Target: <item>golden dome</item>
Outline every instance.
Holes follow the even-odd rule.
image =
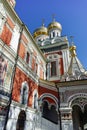
[[[48,31],[46,27],[42,26],[41,27],[35,30],[33,36],[35,38],[40,35],[48,35]]]
[[[56,28],[60,30],[61,32],[62,28],[61,24],[55,21],[54,21],[48,25],[48,31],[51,29]]]

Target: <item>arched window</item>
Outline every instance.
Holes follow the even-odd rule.
[[[26,81],[22,83],[21,92],[21,98],[20,102],[25,105],[27,105],[28,99],[28,94],[29,88],[27,82]]]
[[[33,95],[33,108],[36,109],[38,108],[38,95],[37,90],[34,90]]]
[[[53,32],[53,37],[55,37],[55,32]]]

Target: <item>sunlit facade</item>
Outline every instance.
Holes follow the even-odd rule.
[[[14,9],[16,4],[15,0],[0,0],[0,130],[87,130],[87,72],[82,65],[77,56],[76,51],[76,47],[72,42],[70,47],[69,42],[67,36],[61,36],[62,30],[62,25],[54,19],[46,28],[43,23],[42,27],[36,28],[32,36],[31,34],[26,26],[21,20],[18,16]]]

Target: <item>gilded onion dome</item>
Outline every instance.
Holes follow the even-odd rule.
[[[61,32],[62,28],[61,24],[55,21],[54,21],[52,22],[48,25],[48,31],[55,28],[59,29]]]
[[[34,39],[35,38],[41,35],[48,35],[48,31],[46,27],[45,28],[43,24],[41,27],[36,29],[33,34]]]

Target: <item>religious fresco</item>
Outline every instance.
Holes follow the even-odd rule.
[[[1,54],[0,57],[0,85],[3,85],[4,83],[4,79],[6,74],[7,68],[7,62]]]
[[[0,55],[0,86],[2,87],[6,87],[8,90],[8,88],[10,85],[12,73],[13,66],[11,62],[4,56],[1,54]]]
[[[13,64],[9,61],[8,60],[7,72],[6,73],[4,85],[6,86],[7,89],[9,87],[10,88],[11,79],[13,71]]]

